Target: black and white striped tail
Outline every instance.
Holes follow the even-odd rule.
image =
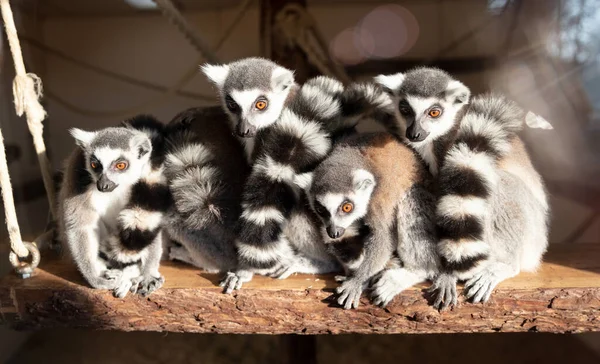
[[[142,131],[147,134],[152,143],[151,162],[151,170],[148,176],[135,184],[132,188],[129,202],[118,216],[120,241],[121,245],[126,249],[132,251],[140,251],[154,242],[162,227],[164,216],[172,204],[171,196],[163,172],[165,126],[152,115],[138,115],[121,123],[126,127]]]
[[[201,228],[211,223],[222,223],[222,212],[219,207],[224,194],[224,186],[218,169],[214,164],[215,157],[211,151],[199,141],[193,132],[183,129],[170,132],[167,142],[167,152],[165,160],[165,175],[168,181],[173,200],[173,205],[178,215],[190,229]]]
[[[486,95],[473,99],[461,122],[456,141],[446,154],[439,176],[439,198],[437,208],[437,223],[440,239],[438,250],[446,269],[453,271],[467,271],[474,267],[481,261],[486,259],[489,253],[489,246],[486,241],[486,229],[491,229],[489,216],[490,212],[489,200],[494,192],[498,181],[498,161],[510,152],[512,137],[522,128],[525,113],[513,103],[501,97]]]

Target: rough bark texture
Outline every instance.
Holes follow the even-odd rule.
[[[600,247],[579,245],[556,248],[538,273],[521,275],[505,282],[494,293],[490,302],[476,305],[461,302],[460,306],[450,311],[439,313],[427,304],[420,287],[406,291],[385,309],[370,305],[365,298],[358,309],[346,311],[327,302],[335,283],[328,278],[309,276],[294,276],[282,281],[258,277],[236,294],[224,295],[214,284],[218,278],[183,265],[165,264],[162,269],[167,279],[165,286],[147,298],[131,295],[123,299],[116,299],[108,292],[87,288],[71,265],[50,261],[33,278],[23,281],[11,275],[0,279],[0,317],[17,328],[32,329],[51,327],[78,327],[130,331],[136,330],[210,333],[312,334],[339,333],[406,333],[511,332],[538,331],[562,333],[571,332],[600,331]]]

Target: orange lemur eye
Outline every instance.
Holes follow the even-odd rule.
[[[115,167],[119,170],[123,170],[127,168],[127,163],[123,162],[120,162],[115,165]]]
[[[90,164],[92,169],[96,169],[98,166],[96,162],[91,162]]]
[[[261,110],[261,111],[267,108],[268,105],[266,100],[260,99],[262,100],[258,100],[255,104],[256,109]]]
[[[435,118],[439,117],[441,114],[441,110],[436,108],[429,110],[428,114],[430,117]]]
[[[353,208],[353,204],[349,202],[345,202],[342,206],[341,208],[343,212],[348,213],[352,212]]]

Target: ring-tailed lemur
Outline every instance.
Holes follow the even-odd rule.
[[[331,269],[335,266],[323,247],[314,249],[319,243],[306,244],[288,236],[285,230],[291,222],[290,218],[298,212],[304,222],[312,220],[302,202],[306,199],[303,189],[309,181],[312,170],[331,150],[332,138],[353,130],[356,122],[340,119],[342,109],[340,100],[343,89],[341,83],[327,77],[316,77],[299,86],[294,82],[293,72],[265,59],[250,58],[224,65],[205,65],[202,69],[211,81],[218,87],[223,105],[233,124],[233,128],[240,137],[246,138],[246,152],[252,163],[252,171],[244,188],[242,212],[236,245],[240,262],[238,271],[229,275],[223,283],[227,292],[240,288],[242,283],[251,279],[253,272],[283,279],[295,272],[316,273]]]
[[[220,107],[189,109],[178,114],[167,126],[167,152],[165,170],[173,197],[173,209],[168,213],[167,233],[182,246],[174,246],[169,249],[169,258],[186,262],[211,272],[226,272],[235,270],[237,266],[237,259],[234,241],[236,236],[234,230],[241,213],[241,197],[244,184],[249,173],[249,169],[242,146],[236,140],[227,124],[228,118]]]
[[[310,203],[323,222],[323,231],[328,249],[344,266],[346,274],[337,290],[339,304],[347,309],[358,307],[360,295],[372,280],[372,292],[374,303],[384,306],[398,293],[415,284],[437,276],[441,268],[436,249],[435,221],[435,200],[430,188],[431,177],[420,159],[414,152],[388,133],[369,133],[351,137],[338,144],[331,153],[315,170],[309,194]]]
[[[93,132],[72,128],[71,133],[78,146],[67,162],[59,200],[59,227],[62,239],[82,275],[93,288],[112,289],[117,297],[123,297],[131,289],[145,295],[160,287],[164,280],[158,270],[162,248],[160,233],[161,216],[136,208],[136,203],[154,203],[155,195],[145,195],[141,198],[138,188],[145,178],[152,178],[151,141],[144,132],[124,127],[112,127]],[[151,231],[153,235],[144,240],[144,231]],[[133,119],[130,123],[136,125],[141,119]]]
[[[497,284],[503,280],[516,275],[522,270],[531,271],[537,268],[547,247],[548,202],[541,177],[535,170],[517,133],[529,118],[516,104],[502,97],[488,94],[471,98],[468,87],[441,70],[430,68],[419,68],[404,74],[377,77],[376,81],[393,93],[399,123],[405,125],[407,143],[419,153],[437,179],[438,202],[437,207],[437,225],[440,236],[438,250],[446,270],[452,276],[442,275],[432,288],[437,293],[436,306],[456,303],[455,279],[466,280],[465,295],[474,302],[486,301]]]

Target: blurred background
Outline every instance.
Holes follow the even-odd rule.
[[[401,72],[422,64],[437,66],[455,75],[476,93],[492,90],[505,93],[524,107],[546,118],[554,127],[554,131],[528,130],[523,134],[535,163],[549,185],[552,208],[551,244],[600,243],[600,0],[402,0],[398,1],[358,0],[171,0],[186,26],[176,26],[171,13],[162,11],[152,0],[12,0],[12,5],[28,71],[41,76],[44,87],[43,103],[50,117],[45,121],[45,137],[51,162],[57,170],[74,146],[67,128],[95,129],[110,126],[138,113],[151,113],[167,123],[176,113],[188,107],[216,104],[216,93],[197,68],[208,59],[199,50],[210,49],[210,62],[227,62],[250,56],[267,56],[296,71],[299,80],[325,72],[346,80],[368,79],[376,74]],[[147,362],[186,362],[207,355],[207,362],[220,362],[210,353],[213,347],[241,347],[236,362],[261,362],[277,358],[280,339],[224,336],[220,339],[187,335],[82,333],[67,331],[38,333],[33,336],[0,332],[0,360],[13,356],[13,362],[27,362],[51,354],[65,362],[111,362],[131,348],[146,353],[137,359]],[[344,361],[361,362],[388,358],[419,361],[419,353],[435,345],[440,351],[427,353],[429,360],[489,360],[489,354],[513,361],[573,359],[577,363],[600,358],[600,337],[592,335],[571,337],[508,335],[413,336],[319,338],[319,358],[326,362],[327,353],[339,355],[350,346],[357,354],[348,354]],[[13,64],[4,33],[0,47],[0,123],[5,139],[19,222],[24,237],[30,240],[43,231],[47,221],[48,209],[38,164],[25,120],[15,115],[12,97]],[[154,339],[177,353],[162,356],[149,349]],[[7,233],[4,224],[0,228],[0,257],[8,254]],[[60,336],[73,341],[78,350],[64,352]],[[0,273],[8,271],[7,259],[1,258]],[[102,350],[87,342],[105,343],[110,349]],[[28,349],[16,354],[20,342]],[[363,125],[364,130],[378,128],[374,125]],[[84,359],[86,350],[94,355]]]

